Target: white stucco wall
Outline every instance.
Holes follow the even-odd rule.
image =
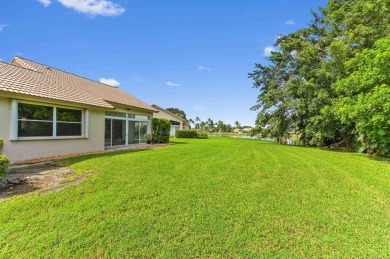
[[[104,123],[105,115],[104,111],[89,109],[89,117],[88,138],[76,139],[61,139],[39,140],[10,140],[11,136],[10,128],[11,116],[11,98],[0,97],[0,135],[4,140],[4,148],[3,153],[7,155],[11,160],[13,162],[39,158],[76,153],[92,152],[104,150]]]
[[[183,122],[177,118],[165,112],[160,110],[158,113],[153,113],[153,117],[156,118],[161,118],[170,120],[175,121],[180,123],[180,129],[183,129]]]

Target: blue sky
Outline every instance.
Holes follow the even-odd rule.
[[[233,124],[237,120],[243,125],[254,125],[257,112],[249,111],[250,107],[255,104],[259,91],[252,88],[252,82],[246,75],[253,71],[255,63],[265,63],[265,56],[279,34],[286,34],[306,26],[312,18],[310,10],[317,10],[317,6],[325,6],[326,1],[298,0],[294,1],[282,0],[267,1],[253,0],[201,0],[195,1],[159,0],[13,0],[0,2],[0,59],[9,62],[17,55],[98,81],[102,80],[113,85],[120,83],[119,87],[150,104],[154,103],[164,108],[175,107],[184,110],[189,118],[199,117],[203,120],[210,118]]]

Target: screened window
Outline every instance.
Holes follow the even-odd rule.
[[[57,136],[81,136],[82,134],[82,112],[81,110],[77,110],[61,108],[57,108],[57,128],[56,126],[57,132]]]
[[[106,114],[105,112],[106,116],[119,117],[126,118],[126,113],[116,112],[106,112]]]
[[[21,137],[53,136],[53,107],[44,106],[28,104],[23,103],[19,103],[18,108],[18,136]]]
[[[180,126],[180,122],[174,121],[172,120],[170,121],[171,125],[176,125]]]
[[[135,119],[140,120],[148,120],[149,119],[148,116],[140,115],[135,115]]]
[[[82,136],[82,124],[83,116],[81,110],[63,108],[32,104],[18,103],[18,137],[41,137],[74,136]]]

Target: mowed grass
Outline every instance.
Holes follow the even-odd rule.
[[[253,140],[224,138],[220,137],[206,140],[180,140],[176,145],[151,150],[118,152],[106,154],[85,156],[60,161],[80,171],[88,171],[88,178],[78,186],[68,188],[60,192],[40,196],[35,193],[0,200],[0,258],[73,257],[197,257],[390,257],[390,161],[349,153],[333,152],[317,149],[281,145]]]

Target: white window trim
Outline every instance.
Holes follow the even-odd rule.
[[[150,134],[152,129],[152,120],[150,119],[140,119],[130,118],[128,117],[128,113],[126,113],[126,117],[121,117],[109,116],[105,115],[105,119],[111,120],[110,121],[110,127],[111,127],[110,131],[112,135],[112,129],[113,129],[112,125],[113,125],[112,121],[115,120],[120,120],[125,121],[126,130],[125,143],[127,144],[121,145],[115,145],[115,147],[126,146],[133,145],[135,144],[129,144],[129,121],[140,122],[138,123],[145,122],[147,123],[147,134]],[[112,144],[112,137],[111,135],[110,144],[109,146],[105,146],[106,148],[110,148],[114,147]],[[142,140],[140,138],[138,144],[142,144],[140,141]],[[140,135],[140,129],[141,131],[140,127],[139,130],[138,134]],[[149,117],[150,116],[144,115],[140,115],[143,116]]]
[[[14,141],[21,140],[50,140],[71,139],[84,139],[89,138],[89,110],[85,109],[66,106],[56,105],[34,102],[11,99],[11,119],[10,132],[11,134],[10,139]],[[53,136],[48,136],[26,137],[18,137],[18,104],[21,103],[51,107],[53,108],[53,121],[49,121],[53,123]],[[57,114],[57,108],[62,108],[75,110],[79,110],[82,112],[81,131],[81,135],[77,136],[57,136],[57,122],[62,122],[56,120]],[[28,121],[34,121],[33,119]],[[71,122],[65,122],[68,123],[73,123]],[[81,123],[79,122],[73,122],[76,123]]]

